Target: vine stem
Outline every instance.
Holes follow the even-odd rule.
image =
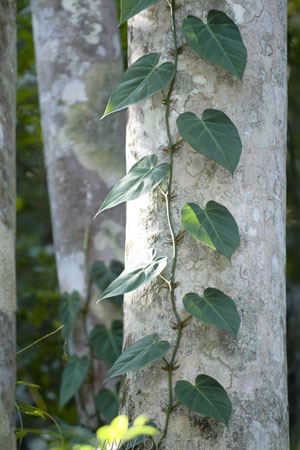
[[[89,273],[88,258],[88,254],[90,241],[90,233],[91,223],[88,223],[85,229],[83,245],[83,249],[85,257],[85,266],[86,276],[87,292],[84,305],[82,309],[82,318],[83,328],[87,343],[88,347],[90,366],[89,373],[90,371],[90,384],[92,388],[93,393],[95,410],[97,419],[99,426],[101,423],[101,416],[96,404],[96,390],[95,385],[96,379],[94,365],[94,359],[93,350],[89,338],[87,322],[89,307],[92,295],[92,281],[91,277]]]
[[[177,36],[175,18],[175,4],[176,0],[167,0],[171,13],[172,28],[174,45],[174,58],[175,74],[173,79],[172,79],[168,93],[165,99],[166,108],[165,115],[165,120],[168,139],[169,155],[169,161],[170,167],[167,191],[165,195],[166,199],[166,208],[168,224],[171,236],[173,252],[173,256],[170,279],[169,283],[170,289],[170,295],[172,310],[176,318],[178,331],[175,344],[170,361],[168,363],[168,386],[169,394],[168,407],[166,413],[165,425],[160,439],[156,448],[160,449],[167,434],[170,415],[174,407],[173,400],[173,368],[180,343],[182,332],[182,321],[177,310],[175,300],[175,287],[174,283],[177,260],[177,238],[174,229],[171,212],[171,196],[173,176],[173,150],[174,152],[172,137],[170,127],[170,113],[171,95],[173,91],[175,83],[178,63],[178,55]]]

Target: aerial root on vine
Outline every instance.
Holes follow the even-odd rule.
[[[177,370],[180,366],[181,365],[176,363],[178,362],[176,360],[172,366],[172,371],[173,371]]]
[[[170,105],[175,103],[176,99],[175,98],[171,98],[165,97],[162,102],[162,103],[165,107],[167,104],[171,104]]]
[[[176,195],[174,190],[170,193],[169,197],[171,202],[172,201],[177,197],[177,193]]]
[[[177,50],[176,50],[172,48],[168,51],[168,55],[172,57],[174,57],[176,53],[176,51],[178,55],[182,54],[182,53],[184,49],[185,45],[180,46],[182,47],[177,48]]]
[[[178,330],[179,328],[179,324],[174,322],[170,322],[171,324],[171,328],[174,330]],[[187,325],[187,320],[189,319],[184,320],[186,321],[181,322],[181,328],[185,328]]]
[[[168,233],[167,238],[167,240],[165,240],[165,244],[168,245],[172,246],[173,245],[173,241],[172,237],[170,233]]]
[[[184,139],[179,139],[179,141],[178,139],[174,145],[173,143],[173,153],[175,153],[179,151],[181,147],[181,145],[184,141]]]
[[[175,239],[177,245],[180,245],[183,241],[184,237],[183,233],[182,235],[177,236]]]

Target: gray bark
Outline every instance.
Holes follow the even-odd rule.
[[[184,145],[174,158],[174,190],[176,197],[172,203],[172,212],[176,233],[180,232],[180,210],[186,202],[196,202],[203,208],[208,200],[214,200],[229,208],[239,226],[242,244],[229,263],[223,256],[200,244],[186,234],[179,250],[176,280],[181,285],[175,290],[177,306],[181,316],[186,318],[182,303],[183,294],[193,291],[201,294],[206,287],[218,288],[235,299],[242,321],[237,341],[227,334],[193,319],[184,330],[178,357],[179,369],[174,372],[174,380],[185,379],[193,383],[196,375],[204,373],[217,379],[228,392],[233,404],[233,413],[228,429],[222,424],[195,414],[181,405],[172,413],[166,445],[166,449],[265,450],[285,450],[289,448],[288,429],[285,334],[285,207],[286,191],[285,168],[286,126],[286,0],[232,0],[225,2],[217,0],[178,0],[177,19],[180,46],[183,42],[181,24],[185,15],[192,14],[205,20],[209,9],[221,9],[239,25],[248,53],[248,61],[243,83],[217,66],[204,61],[186,47],[180,56],[171,115],[172,132],[175,142],[178,137],[175,121],[181,112],[190,111],[200,116],[203,110],[211,107],[224,111],[238,127],[243,144],[242,157],[233,178],[222,167]],[[161,256],[171,256],[171,247],[166,244],[168,229],[164,204],[158,190],[127,205],[126,266],[130,266],[143,259],[148,249],[155,246]],[[170,326],[173,316],[167,292],[159,279],[125,296],[125,342],[127,346],[146,335],[155,332],[173,344],[177,333]],[[162,150],[168,146],[161,93],[144,102],[129,108],[127,130],[127,161],[130,168],[140,157],[156,152],[160,161],[168,159]],[[168,402],[167,374],[161,368],[161,361],[147,368],[127,374],[122,387],[121,409],[133,417],[144,411],[162,428],[165,415],[161,410]],[[129,63],[133,62],[147,52],[160,52],[163,61],[172,59],[167,53],[173,46],[169,13],[163,1],[129,20]]]
[[[125,129],[123,114],[116,115],[108,124],[100,121],[110,93],[121,76],[123,68],[115,2],[111,0],[91,0],[83,2],[79,0],[32,0],[33,20],[45,153],[59,285],[62,292],[78,291],[82,299],[82,309],[89,300],[89,309],[87,321],[87,332],[103,319],[107,325],[121,313],[108,302],[99,307],[95,301],[97,297],[93,291],[88,301],[88,289],[85,266],[97,260],[123,259],[124,211],[121,207],[110,211],[103,217],[91,220],[108,192],[125,171],[124,141]],[[81,422],[89,426],[97,426],[94,405],[94,397],[107,372],[107,365],[94,366],[97,376],[95,388],[90,377],[82,388],[78,398]],[[72,352],[81,356],[89,352],[81,315],[76,324],[71,344]],[[86,228],[90,227],[88,252],[84,251],[83,245]]]
[[[16,305],[15,282],[15,143],[16,89],[16,9],[15,0],[0,0],[0,441],[2,450],[12,450],[16,448],[15,425],[14,415],[15,409],[15,317]]]

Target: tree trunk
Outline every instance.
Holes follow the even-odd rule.
[[[175,155],[173,187],[176,196],[171,205],[176,234],[181,231],[180,210],[185,203],[196,202],[203,208],[208,200],[215,200],[228,208],[239,225],[242,243],[229,264],[225,257],[198,243],[187,232],[179,249],[176,281],[180,283],[175,292],[177,307],[182,317],[186,317],[182,303],[182,296],[189,292],[202,293],[206,287],[218,288],[235,300],[242,321],[237,341],[228,335],[193,319],[184,330],[178,357],[179,368],[174,373],[174,379],[194,382],[196,375],[204,373],[217,379],[226,389],[233,404],[233,414],[228,428],[221,424],[188,411],[187,407],[179,406],[172,414],[165,448],[233,450],[288,449],[288,426],[285,337],[286,310],[285,305],[285,199],[286,190],[285,167],[286,125],[286,1],[256,0],[221,2],[217,0],[177,0],[176,16],[179,39],[178,47],[184,43],[180,25],[186,15],[193,14],[205,21],[209,9],[221,9],[238,24],[248,52],[248,62],[242,83],[224,70],[203,60],[186,47],[180,55],[171,113],[171,130],[175,141],[179,137],[175,121],[180,113],[190,111],[201,117],[202,111],[211,107],[225,112],[238,128],[243,144],[242,157],[233,177],[222,167],[194,151],[185,143]],[[136,260],[142,260],[150,247],[157,247],[159,255],[172,257],[172,249],[166,242],[169,238],[165,207],[159,191],[155,190],[150,194],[127,204],[126,267],[134,265]],[[127,346],[146,335],[155,332],[174,345],[176,333],[171,327],[173,316],[167,291],[158,280],[125,296],[125,342]],[[157,154],[160,161],[167,159],[163,150],[168,147],[161,93],[129,109],[127,129],[127,160],[129,168],[140,158],[152,153]],[[161,370],[162,362],[157,362],[147,368],[127,374],[122,387],[121,409],[133,417],[145,411],[162,429],[165,417],[162,409],[168,402],[167,373]],[[133,62],[147,52],[160,52],[163,61],[172,59],[169,52],[173,47],[170,15],[165,2],[160,2],[131,19],[129,23],[129,63]]]
[[[122,314],[108,302],[102,306],[96,305],[95,291],[90,297],[85,269],[95,260],[123,259],[124,239],[124,209],[118,208],[104,219],[91,220],[108,192],[125,171],[124,138],[125,134],[124,115],[118,115],[108,124],[100,121],[110,92],[121,76],[123,68],[115,2],[111,0],[68,1],[46,0],[32,0],[33,20],[45,153],[59,283],[61,292],[79,291],[82,301],[82,311],[88,301],[87,332],[103,319],[107,324]],[[102,365],[95,368],[97,374],[96,389],[91,379],[83,385],[79,399],[81,423],[92,427],[97,425],[94,406],[94,397],[106,374],[108,366]],[[81,356],[89,351],[84,329],[82,312],[76,323],[71,344],[71,352]],[[84,238],[90,226],[88,251],[84,251]]]
[[[2,450],[12,450],[16,448],[15,425],[14,415],[15,403],[15,315],[16,307],[15,284],[15,156],[16,92],[16,6],[13,0],[0,0],[0,441]]]

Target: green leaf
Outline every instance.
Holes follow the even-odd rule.
[[[96,325],[93,329],[90,336],[90,342],[93,349],[97,356],[104,361],[109,364],[113,364],[122,352],[123,334],[123,326],[121,321],[117,320],[112,323],[111,331],[107,329],[102,325]]]
[[[180,135],[190,144],[192,148],[217,162],[227,169],[233,174],[238,164],[241,155],[242,145],[238,131],[227,115],[220,111],[211,109],[203,111],[202,120],[198,118],[195,114],[188,112],[181,114],[177,120],[177,125]]]
[[[194,16],[186,16],[183,23],[183,32],[188,45],[199,55],[209,61],[217,64],[235,75],[241,80],[244,72],[247,60],[247,50],[243,42],[239,29],[231,19],[223,12],[215,10],[211,10],[208,14],[206,24],[200,19]]]
[[[95,217],[103,211],[113,207],[121,203],[136,199],[149,192],[158,185],[169,172],[170,167],[168,163],[164,163],[157,165],[157,159],[156,155],[152,154],[141,159],[129,170],[128,174],[119,181],[110,192],[105,199],[102,205],[98,211]]]
[[[19,385],[25,385],[32,388],[41,389],[41,387],[39,385],[23,381],[16,381],[16,384]]]
[[[63,371],[62,376],[60,387],[59,401],[60,409],[70,400],[79,389],[87,374],[89,365],[89,360],[88,356],[83,356],[82,358],[78,358],[76,355],[72,355],[68,360],[66,365]]]
[[[102,292],[108,287],[110,283],[120,275],[124,269],[124,265],[120,261],[112,260],[107,267],[103,261],[95,261],[92,266],[90,274],[91,278],[100,291]],[[110,299],[114,302],[115,306],[122,307],[123,301],[123,296],[119,295]]]
[[[119,84],[113,92],[110,98],[103,117],[111,113],[125,108],[130,105],[141,101],[166,88],[175,75],[175,69],[174,64],[170,62],[166,62],[157,67],[160,56],[154,52],[141,57],[133,64],[129,67],[122,77]]]
[[[23,438],[25,436],[29,433],[40,434],[44,434],[53,436],[59,439],[60,437],[61,436],[57,433],[52,431],[39,429],[18,428],[17,428],[16,438],[19,439]]]
[[[113,281],[102,294],[98,301],[107,298],[133,291],[142,285],[154,279],[163,271],[167,264],[167,257],[155,257],[155,254],[152,254],[151,260],[147,262],[139,264],[133,268],[124,270],[120,275],[120,276]]]
[[[107,420],[111,422],[118,414],[118,397],[115,393],[108,389],[104,388],[99,391],[99,392],[96,397],[95,402],[96,407]]]
[[[18,402],[17,405],[17,409],[18,407],[19,411],[26,414],[35,416],[40,417],[44,419],[46,419],[46,413],[42,410],[36,407],[31,405],[24,402]]]
[[[216,419],[222,422],[228,426],[228,425],[232,410],[232,405],[227,393],[221,385],[214,379],[206,375],[198,375],[195,381],[195,385],[192,385],[190,382],[181,380],[176,383],[175,390],[175,395],[180,402],[196,413]]]
[[[230,260],[232,255],[239,246],[240,244],[240,238],[237,224],[229,211],[223,206],[213,201],[209,201],[204,209],[194,203],[185,204],[181,211],[181,220],[184,227],[194,238],[222,254]]]
[[[121,0],[121,10],[120,25],[122,24],[130,18],[147,8],[160,1],[161,0]]]
[[[235,304],[232,299],[219,290],[212,288],[207,288],[204,292],[204,296],[201,297],[195,293],[188,293],[183,298],[183,303],[186,311],[196,318],[202,321],[215,326],[232,334],[236,339],[240,324],[240,317]]]
[[[115,362],[113,366],[110,370],[106,378],[106,380],[143,367],[162,358],[170,348],[170,344],[166,341],[162,341],[158,335],[154,333],[143,338],[127,348]]]
[[[59,308],[59,320],[65,325],[61,331],[63,338],[68,341],[71,331],[73,325],[77,316],[80,306],[80,297],[78,291],[73,291],[71,294],[65,293],[61,296]]]
[[[119,276],[124,269],[124,264],[116,260],[112,260],[107,267],[103,261],[95,261],[92,266],[90,274],[91,278],[96,285],[100,291],[104,291],[111,282]]]

